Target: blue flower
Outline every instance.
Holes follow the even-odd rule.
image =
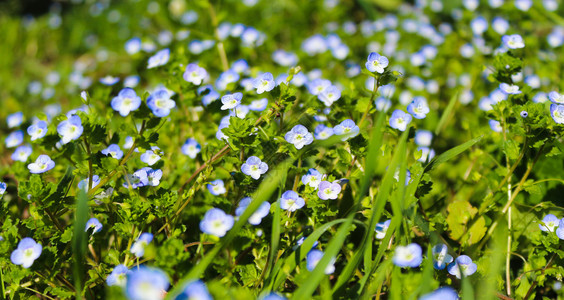
[[[500,89],[503,93],[508,94],[519,94],[522,92],[519,90],[519,86],[511,84],[503,83],[502,82],[499,86]]]
[[[31,141],[42,138],[46,135],[48,130],[47,128],[47,124],[45,121],[41,120],[31,125],[27,128],[27,132],[30,136],[31,137]]]
[[[151,268],[145,266],[141,266],[132,269],[127,275],[127,281],[125,291],[127,298],[131,300],[155,300],[164,299],[166,292],[170,285],[168,277],[161,269]]]
[[[117,144],[111,144],[105,149],[101,150],[101,153],[107,156],[109,155],[110,156],[114,158],[119,160],[120,159],[123,157],[123,152]]]
[[[407,111],[411,114],[412,114],[414,118],[420,119],[424,119],[429,112],[430,110],[428,105],[426,101],[423,97],[415,97],[413,101],[407,106]]]
[[[315,189],[317,189],[323,178],[325,178],[325,175],[320,173],[318,170],[312,168],[308,170],[307,174],[303,175],[301,179],[303,184],[305,185],[309,185],[311,187]]]
[[[286,300],[287,298],[275,292],[271,292],[271,293],[265,295],[258,298],[260,300]]]
[[[241,169],[242,172],[246,175],[250,175],[253,179],[258,180],[262,174],[266,173],[268,170],[268,165],[264,162],[261,161],[258,157],[254,156],[250,156],[246,161],[246,162],[242,164]]]
[[[354,121],[350,119],[346,119],[339,124],[337,125],[333,128],[334,134],[338,135],[342,135],[342,141],[345,141],[352,137],[358,136],[359,132],[359,128],[355,123]]]
[[[293,66],[297,63],[298,59],[298,57],[295,53],[289,52],[282,50],[277,50],[272,53],[272,60],[278,64],[282,66],[284,66],[288,67]]]
[[[294,250],[298,248],[297,247],[301,246],[306,239],[307,238],[306,236],[302,236],[301,238],[296,241],[296,245],[298,245],[294,247]],[[312,249],[318,246],[320,242],[316,241],[312,244]]]
[[[227,192],[226,191],[223,180],[219,179],[218,179],[211,182],[207,185],[207,187],[211,194],[216,196],[221,194],[225,194]]]
[[[384,69],[388,66],[389,62],[387,57],[379,55],[378,53],[374,52],[373,52],[368,55],[367,61],[365,65],[367,69],[371,72],[377,72],[381,74],[384,73]]]
[[[92,234],[96,233],[101,231],[103,226],[101,222],[96,218],[91,218],[86,222],[85,231],[86,232],[88,232],[89,229],[93,228]]]
[[[502,41],[505,46],[510,49],[513,49],[524,48],[525,46],[523,39],[520,35],[516,34],[512,34],[514,35],[506,35],[502,36]]]
[[[241,59],[234,61],[231,66],[231,69],[235,71],[240,74],[245,72],[248,71],[249,67],[249,66],[246,60],[244,59]]]
[[[124,88],[119,92],[117,96],[113,98],[111,102],[111,106],[114,110],[119,112],[121,116],[125,117],[132,111],[136,110],[140,107],[141,99],[132,88]]]
[[[454,289],[450,287],[446,286],[448,287],[441,287],[430,293],[424,295],[418,300],[455,300],[459,299],[458,295]]]
[[[313,141],[313,136],[304,125],[295,125],[290,131],[285,134],[285,140],[290,143],[295,145],[294,146],[298,149],[302,149],[305,145],[310,145]]]
[[[317,265],[322,258],[324,254],[321,250],[314,249],[309,252],[308,253],[306,257],[306,266],[307,268],[310,272],[314,270]],[[325,274],[332,274],[335,270],[334,261],[335,263],[335,258],[333,258],[327,266],[325,270]]]
[[[301,208],[305,205],[305,202],[303,198],[299,197],[299,196],[296,192],[291,190],[287,190],[281,195],[280,202],[280,208],[293,212]]]
[[[543,231],[554,232],[555,230],[558,226],[560,219],[558,219],[555,215],[551,214],[547,214],[542,220],[542,223],[538,225],[541,231]]]
[[[89,178],[88,178],[81,180],[78,184],[78,188],[81,189],[87,189],[87,188],[89,184]],[[100,179],[98,175],[93,175],[92,180],[92,186],[93,188],[97,186],[100,182]]]
[[[175,100],[170,99],[170,95],[168,91],[162,90],[158,90],[150,95],[147,99],[147,105],[152,111],[155,116],[160,117],[165,117],[170,114],[170,110],[176,106]]]
[[[18,130],[11,133],[7,136],[5,140],[5,144],[7,148],[11,148],[15,147],[19,145],[23,142],[24,136],[24,134],[22,130]]]
[[[124,79],[124,84],[123,82],[124,87],[128,88],[132,88],[136,87],[139,83],[140,81],[140,77],[136,75],[132,75],[130,76],[129,76]]]
[[[127,279],[127,276],[130,271],[129,270],[125,265],[121,264],[119,265],[118,265],[112,270],[111,274],[107,277],[106,282],[108,286],[116,286],[125,287]]]
[[[18,244],[17,248],[11,254],[10,258],[12,263],[17,265],[21,265],[25,268],[29,268],[37,258],[41,255],[42,251],[42,246],[38,243],[35,242],[32,238],[26,237],[21,240]]]
[[[256,88],[258,94],[261,94],[265,92],[271,91],[275,86],[276,85],[272,74],[267,72],[260,75],[255,79],[253,81],[253,87]]]
[[[558,124],[564,124],[564,105],[552,104],[551,103],[550,109],[551,115],[554,121]]]
[[[270,210],[270,203],[265,201],[259,207],[253,214],[249,217],[248,222],[253,225],[259,225],[264,217],[265,217],[269,214]],[[241,216],[247,208],[250,203],[251,203],[252,199],[249,197],[245,197],[240,201],[235,213],[236,216]]]
[[[213,299],[208,290],[204,282],[200,280],[196,280],[188,283],[184,286],[182,293],[175,298],[175,300],[213,300]]]
[[[141,49],[141,41],[139,38],[135,37],[133,38],[132,38],[125,43],[125,49],[128,54],[132,55],[138,53]]]
[[[389,110],[391,108],[392,104],[391,100],[388,99],[384,97],[378,97],[374,102],[374,104],[376,108],[376,110],[385,112]]]
[[[32,148],[28,145],[22,145],[18,147],[11,156],[11,158],[13,161],[17,161],[26,162],[32,152]]]
[[[213,235],[217,237],[222,237],[232,228],[234,224],[234,220],[233,216],[226,214],[223,210],[216,208],[212,208],[206,212],[203,218],[200,223],[200,230],[207,234]]]
[[[249,111],[249,107],[246,105],[239,105],[230,111],[230,116],[235,116],[241,119],[244,119],[248,113]]]
[[[463,276],[461,275],[462,273],[465,277],[474,274],[477,270],[477,266],[476,264],[472,262],[472,260],[469,256],[465,255],[460,255],[462,256],[457,257],[455,261],[448,265],[448,272],[452,275],[456,276],[459,280]]]
[[[334,200],[338,197],[341,190],[341,185],[338,183],[334,182],[332,183],[328,181],[321,181],[318,186],[319,190],[317,194],[321,200],[326,200],[330,199]]]
[[[393,128],[397,129],[401,131],[405,131],[407,128],[412,119],[411,115],[400,110],[395,110],[392,114],[389,121],[389,125]]]
[[[564,240],[564,218],[562,218],[559,223],[558,227],[556,228],[555,232],[559,239]]]
[[[99,79],[99,82],[105,85],[110,86],[114,85],[115,84],[120,81],[120,78],[118,77],[114,77],[110,75],[108,75],[104,77]]]
[[[79,138],[83,132],[83,128],[80,117],[77,115],[73,115],[68,119],[63,121],[58,124],[57,129],[58,134],[61,136],[61,141],[64,145],[71,141]]]
[[[148,244],[153,240],[153,234],[149,233],[142,233],[132,245],[129,251],[137,257],[142,257],[144,254],[145,249]]]
[[[182,145],[181,150],[183,154],[188,156],[193,159],[194,159],[201,150],[201,147],[199,143],[193,138],[188,138],[185,142],[183,146]]]
[[[438,270],[440,270],[444,269],[447,265],[453,261],[453,257],[452,256],[448,254],[448,247],[444,244],[437,244],[432,248],[433,264],[434,268]]]
[[[317,125],[314,131],[314,135],[315,139],[319,140],[323,140],[327,139],[333,135],[334,133],[334,129],[330,127],[328,127],[322,124],[318,124],[320,125]]]
[[[375,238],[378,239],[382,239],[384,238],[389,227],[391,222],[391,220],[385,220],[387,221],[377,223],[375,229],[376,234]]]
[[[123,182],[123,187],[135,189],[141,187],[146,186],[150,183],[147,176],[147,172],[143,169],[139,169],[141,170],[138,170],[132,174],[128,174],[126,177],[124,184]]]
[[[555,91],[553,91],[548,94],[548,96],[549,100],[553,103],[558,104],[564,104],[564,95],[562,95]]]
[[[169,60],[170,54],[170,50],[167,48],[157,52],[157,53],[148,59],[148,64],[147,68],[149,69],[161,66],[166,64]]]
[[[429,161],[435,157],[435,151],[432,149],[428,147],[419,147],[418,146],[417,151],[422,151],[422,154],[418,161],[423,162],[423,163]]]
[[[220,74],[220,75],[216,81],[216,87],[220,90],[225,90],[230,83],[232,83],[237,82],[240,78],[239,74],[236,72],[232,70],[228,70],[224,72]]]
[[[162,170],[158,169],[155,170],[148,167],[144,167],[139,171],[145,171],[147,180],[146,185],[151,186],[158,186],[160,183],[160,178],[161,180],[163,174]]]
[[[413,243],[406,246],[397,246],[392,260],[395,265],[399,267],[413,267],[411,268],[417,267],[421,264],[422,260],[422,249],[417,243]]]
[[[433,136],[432,132],[425,130],[417,130],[415,134],[415,136],[414,140],[416,144],[420,146],[427,147],[431,146]]]
[[[324,91],[331,86],[331,82],[330,81],[325,79],[318,78],[311,81],[306,84],[309,92],[313,95],[319,95]]]
[[[242,97],[243,97],[242,93],[238,92],[235,92],[237,93],[224,95],[221,99],[221,100],[223,104],[221,108],[221,110],[233,109],[234,108],[241,104]]]
[[[188,82],[190,82],[196,85],[200,85],[205,79],[208,75],[206,70],[203,68],[198,66],[197,64],[192,63],[187,65],[185,71],[183,75],[183,79]]]
[[[4,182],[0,182],[0,199],[1,197],[4,193],[5,193],[7,188],[7,184]]]
[[[153,146],[151,150],[147,150],[140,156],[140,160],[150,166],[151,166],[161,159],[160,155],[157,153],[159,149],[158,147],[154,146]]]
[[[523,118],[527,118],[528,116],[528,112],[524,110],[520,112],[520,116]]]
[[[341,96],[341,92],[340,89],[335,86],[331,85],[322,91],[318,96],[319,100],[320,100],[327,106],[331,106],[335,101],[339,100]]]
[[[34,163],[28,164],[28,169],[29,169],[31,173],[36,174],[47,172],[55,167],[55,162],[47,155],[40,155],[36,160]]]
[[[495,120],[489,120],[489,124],[491,129],[495,132],[501,132],[503,129],[500,122]],[[564,114],[563,115],[564,117]],[[564,122],[564,119],[563,120]]]
[[[206,85],[198,88],[197,93],[198,91],[198,95],[202,96],[202,104],[205,106],[209,105],[212,102],[220,98],[220,94],[214,90],[212,85]]]
[[[13,128],[21,125],[23,121],[23,112],[18,112],[11,114],[6,117],[6,121],[8,126],[8,128]]]

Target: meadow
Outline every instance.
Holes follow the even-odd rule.
[[[304,0],[99,0],[24,1],[10,0],[0,3],[0,271],[0,299],[438,299],[562,299],[564,267],[564,80],[564,2],[560,0]]]

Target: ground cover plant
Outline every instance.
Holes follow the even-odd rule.
[[[504,299],[555,299],[563,297],[564,181],[564,86],[562,82],[564,31],[564,3],[557,0],[408,1],[352,0],[295,1],[234,0],[106,1],[76,0],[45,3],[45,10],[30,1],[7,1],[0,4],[0,104],[0,294],[7,299]]]

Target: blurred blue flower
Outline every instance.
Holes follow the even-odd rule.
[[[234,61],[231,66],[231,69],[240,74],[245,73],[249,70],[249,66],[246,60],[244,59],[241,59]]]
[[[239,92],[235,92],[237,93],[229,94],[222,96],[221,100],[223,104],[221,108],[221,110],[233,109],[234,108],[241,104],[241,99],[242,101],[243,94]]]
[[[374,104],[376,108],[376,110],[386,112],[391,108],[392,104],[391,100],[388,99],[384,97],[378,97],[374,102]]]
[[[7,188],[7,184],[4,182],[0,182],[0,199],[1,197],[4,193],[5,193]]]
[[[288,67],[296,65],[298,61],[298,57],[295,53],[282,50],[277,50],[272,53],[272,60],[279,65]]]
[[[203,218],[200,223],[200,230],[207,234],[213,235],[217,237],[222,237],[232,228],[234,224],[234,220],[233,216],[227,214],[220,209],[216,208],[212,208],[206,212]]]
[[[125,292],[128,299],[133,300],[155,300],[164,299],[166,292],[170,284],[167,276],[161,269],[147,267],[143,265],[132,269],[128,274],[127,272],[127,278]]]
[[[500,122],[495,120],[489,120],[489,124],[491,129],[495,132],[501,132],[503,129]],[[563,110],[563,114],[564,116],[564,112]]]
[[[132,245],[129,251],[137,257],[142,257],[144,254],[145,249],[148,244],[153,240],[153,234],[144,232],[146,233],[142,233]]]
[[[89,178],[85,178],[78,183],[78,188],[81,189],[87,189],[89,184]],[[92,178],[92,188],[96,187],[100,182],[100,179],[98,175],[93,175]]]
[[[197,92],[202,98],[202,104],[205,106],[209,105],[212,102],[220,98],[220,94],[214,90],[212,85],[206,85],[198,88]]]
[[[564,240],[564,218],[562,218],[559,222],[559,224],[555,231],[555,232],[559,239]]]
[[[253,214],[249,217],[248,222],[253,225],[259,225],[264,217],[268,215],[270,211],[270,206],[271,206],[269,202],[265,201],[259,207]],[[247,208],[250,203],[253,200],[249,197],[245,197],[240,201],[236,210],[235,211],[235,216],[241,216]]]
[[[417,130],[415,134],[415,138],[414,139],[415,143],[419,146],[427,147],[431,146],[433,136],[432,132],[425,130]]]
[[[340,89],[335,86],[331,85],[323,90],[318,96],[318,99],[322,101],[326,106],[331,106],[335,101],[339,100],[341,96],[341,92]]]
[[[183,292],[174,299],[176,300],[214,300],[210,294],[204,282],[200,280],[196,280],[188,283],[183,287]]]
[[[452,256],[448,254],[448,247],[444,244],[437,244],[432,248],[433,264],[434,268],[438,270],[442,270],[443,269],[454,260]]]
[[[113,98],[111,102],[111,106],[114,110],[119,112],[121,116],[125,117],[132,111],[136,110],[140,107],[141,99],[132,88],[124,88],[119,92],[117,96]]]
[[[165,117],[170,114],[170,110],[176,106],[175,100],[170,99],[170,95],[167,90],[162,89],[152,93],[147,99],[147,105],[152,111],[155,116],[160,117]]]
[[[259,94],[270,91],[274,88],[276,84],[275,82],[272,74],[267,72],[260,75],[255,79],[253,81],[253,87],[256,88],[256,92]]]
[[[242,172],[246,175],[250,175],[253,179],[258,180],[262,174],[265,174],[268,170],[268,165],[264,162],[261,161],[259,157],[254,156],[250,156],[246,161],[246,162],[242,164],[241,169]]]
[[[61,136],[61,141],[64,145],[71,141],[77,139],[81,136],[83,132],[83,128],[80,117],[77,115],[73,115],[68,119],[63,121],[58,124],[57,129],[58,134]]]
[[[354,121],[350,119],[346,119],[339,124],[334,127],[333,131],[335,135],[343,136],[341,140],[344,141],[348,140],[350,138],[357,136],[359,133],[359,128],[355,123]]]
[[[36,174],[47,172],[55,167],[55,162],[47,155],[40,155],[36,160],[35,162],[28,164],[28,169],[29,169],[31,173]]]
[[[306,266],[307,268],[310,272],[314,270],[317,265],[322,258],[324,254],[321,250],[314,249],[309,251],[306,257]],[[324,272],[328,275],[328,274],[332,274],[335,270],[335,265],[334,267],[335,259],[334,257],[327,266]]]
[[[506,35],[502,36],[502,41],[505,46],[510,49],[513,49],[524,48],[525,46],[523,39],[520,35],[516,34],[512,34],[514,35]]]
[[[96,218],[91,218],[86,222],[85,231],[86,232],[88,232],[89,229],[93,229],[92,232],[92,234],[96,233],[101,231],[103,226],[101,222]]]
[[[554,232],[555,230],[558,226],[560,219],[558,219],[555,215],[551,214],[548,214],[542,219],[542,223],[538,225],[541,231],[545,231]]]
[[[317,170],[312,168],[311,167],[306,174],[302,176],[301,180],[304,185],[308,185],[316,190],[323,179],[326,176],[322,174]]]
[[[158,186],[160,183],[160,178],[161,180],[163,174],[162,170],[158,169],[154,169],[147,167],[145,167],[140,170],[147,172],[146,173],[147,182],[146,185],[151,186]]]
[[[391,222],[391,220],[385,220],[387,221],[377,223],[375,227],[376,236],[374,237],[377,239],[382,239],[384,238],[389,227]]]
[[[290,131],[285,134],[285,140],[290,143],[294,145],[297,149],[301,149],[305,146],[311,144],[313,141],[313,136],[304,125],[295,125]]]
[[[141,49],[141,41],[139,38],[135,37],[133,38],[132,38],[125,43],[125,49],[128,54],[132,55],[138,53]]]
[[[562,95],[555,91],[551,91],[553,92],[548,93],[548,98],[552,103],[559,104],[564,104],[564,95]]]
[[[151,56],[148,60],[148,64],[147,69],[149,69],[165,65],[169,60],[170,54],[170,50],[167,48],[157,52],[155,55]]]
[[[11,159],[14,161],[26,162],[32,152],[32,148],[28,145],[22,145],[18,147],[11,156]]]
[[[476,264],[472,262],[472,260],[469,256],[465,255],[461,255],[455,259],[455,261],[448,265],[448,272],[452,275],[456,276],[459,280],[463,276],[461,275],[462,273],[465,277],[471,275],[475,273],[477,269],[477,265]]]
[[[37,258],[41,255],[42,251],[42,246],[38,243],[35,242],[32,238],[26,237],[21,240],[18,244],[17,248],[11,254],[10,259],[13,264],[20,265],[25,268],[29,268]]]
[[[8,128],[13,128],[21,125],[23,121],[23,112],[18,112],[11,114],[6,117],[6,121],[8,126]]]
[[[419,119],[424,119],[426,116],[430,111],[429,107],[424,97],[415,97],[411,103],[407,106],[407,111],[411,114],[412,114],[414,118]]]
[[[110,156],[114,158],[119,160],[120,159],[123,157],[123,152],[117,144],[111,144],[105,149],[101,150],[101,153],[107,156],[109,155]]]
[[[125,287],[127,279],[127,275],[130,271],[129,270],[125,265],[121,264],[114,267],[114,268],[108,277],[107,276],[106,282],[108,286],[116,286]]]
[[[325,79],[318,78],[313,80],[306,83],[308,90],[312,95],[319,95],[328,88],[332,85],[330,81]]]
[[[99,81],[101,83],[108,86],[111,86],[115,84],[120,81],[120,78],[118,77],[114,77],[110,75],[107,75],[107,76],[100,78]]]
[[[27,132],[30,136],[31,137],[31,141],[42,138],[46,135],[48,130],[47,128],[47,124],[44,120],[39,120],[27,128]]]
[[[387,57],[381,55],[375,52],[371,52],[369,55],[365,64],[366,68],[371,72],[377,72],[381,74],[384,73],[384,69],[388,66],[389,62]]]
[[[193,138],[188,138],[185,142],[181,148],[181,150],[183,154],[188,156],[193,159],[194,159],[201,150],[201,147],[199,143]]]
[[[554,121],[558,124],[564,124],[564,105],[552,104],[551,103],[550,109],[551,115]]]
[[[303,198],[299,197],[299,196],[296,192],[291,190],[287,190],[281,195],[280,202],[280,208],[293,212],[301,208],[305,205],[305,202]]]
[[[192,63],[187,65],[185,71],[183,75],[183,79],[188,82],[190,82],[196,85],[200,85],[206,78],[208,76],[207,71],[203,68],[198,66],[197,64]]]
[[[412,119],[411,115],[400,110],[395,110],[392,114],[389,121],[389,125],[393,128],[397,129],[401,131],[405,131],[407,128]]]
[[[330,127],[328,127],[322,124],[318,124],[320,125],[317,125],[314,131],[314,135],[315,139],[319,140],[323,140],[327,139],[333,135],[334,133],[334,129]]]
[[[11,148],[15,147],[19,145],[23,142],[24,136],[24,134],[22,130],[18,130],[11,133],[7,136],[5,140],[5,144],[7,148]]]
[[[422,151],[422,154],[421,157],[417,160],[424,163],[429,161],[435,157],[435,151],[432,149],[428,147],[419,147],[418,146],[417,151]]]
[[[503,83],[501,83],[499,87],[502,92],[506,94],[519,94],[522,92],[519,90],[519,86],[511,84]]]
[[[140,156],[140,160],[150,166],[154,165],[155,163],[161,159],[160,155],[156,152],[161,149],[157,148],[159,147],[154,146],[153,145],[151,150],[147,150]]]
[[[219,179],[217,179],[207,184],[207,187],[211,194],[216,196],[221,194],[225,194],[227,192],[226,191],[223,180]]]
[[[447,286],[448,287],[441,287],[430,293],[428,293],[422,296],[419,300],[455,300],[459,299],[457,292],[452,288]]]
[[[317,194],[319,198],[323,200],[327,200],[329,199],[333,200],[337,199],[338,196],[341,191],[341,185],[338,183],[334,182],[332,183],[328,181],[321,181],[318,186],[319,190]]]
[[[252,101],[248,108],[253,111],[263,111],[268,105],[268,100],[267,98],[263,98],[261,99]]]
[[[395,265],[399,267],[409,267],[413,268],[417,267],[421,264],[422,260],[422,249],[417,243],[413,243],[406,246],[397,246],[392,260]]]
[[[270,292],[270,293],[265,295],[258,298],[258,300],[286,300],[287,298],[275,292]]]

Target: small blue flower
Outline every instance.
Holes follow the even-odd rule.
[[[511,35],[506,35],[502,36],[502,41],[505,46],[510,49],[513,49],[524,48],[525,46],[523,38],[519,35],[518,34],[515,34]]]
[[[276,84],[275,82],[272,74],[267,72],[260,75],[255,79],[253,81],[253,87],[256,88],[256,92],[259,94],[270,91],[274,88]]]
[[[341,191],[341,185],[338,183],[334,182],[332,183],[328,181],[321,181],[318,186],[319,190],[317,194],[319,198],[323,200],[327,200],[329,199],[333,200],[337,199],[338,196]]]
[[[40,120],[31,125],[27,128],[27,132],[30,136],[31,137],[31,141],[42,138],[46,135],[48,130],[47,128],[47,124],[44,120]]]
[[[428,161],[429,161],[435,157],[435,151],[432,149],[428,147],[419,147],[418,146],[417,151],[422,151],[422,156],[417,160],[424,163]]]
[[[40,155],[34,163],[28,164],[28,169],[29,169],[31,173],[36,174],[47,172],[55,167],[55,162],[47,155]]]
[[[387,98],[383,97],[379,97],[375,100],[374,104],[376,108],[376,110],[381,111],[387,112],[391,107],[392,105],[392,101]]]
[[[140,169],[133,173],[134,174],[129,174],[127,175],[123,184],[123,187],[135,189],[141,187],[149,185],[149,181],[146,170],[142,169]]]
[[[236,72],[232,70],[228,70],[224,72],[220,74],[220,75],[216,81],[216,87],[220,90],[225,90],[229,84],[237,82],[240,78],[240,75]]]
[[[107,277],[106,282],[108,286],[116,286],[125,287],[127,279],[127,276],[130,271],[129,270],[125,265],[121,264],[119,265],[118,265],[112,270],[111,274]]]
[[[334,127],[333,130],[335,135],[338,135],[343,136],[341,141],[345,141],[352,137],[358,136],[359,132],[359,128],[355,123],[354,121],[350,119],[346,119],[339,124]]]
[[[167,91],[163,90],[159,90],[152,93],[147,99],[147,105],[152,111],[155,116],[160,117],[165,117],[170,114],[170,110],[176,106],[175,100],[170,99],[170,95]]]
[[[285,134],[285,140],[290,143],[294,145],[297,149],[301,149],[305,146],[311,144],[313,141],[313,136],[304,125],[295,125],[290,131]]]
[[[442,270],[443,269],[454,260],[452,256],[448,254],[448,247],[444,244],[437,244],[432,248],[433,264],[434,268],[438,270]]]
[[[519,90],[519,86],[511,84],[503,83],[502,82],[499,86],[500,89],[503,93],[508,94],[519,94],[522,92]]]
[[[127,136],[125,139],[123,147],[125,149],[129,149],[133,146],[134,142],[133,138],[131,136]]]
[[[384,69],[388,66],[389,62],[387,57],[379,55],[378,53],[374,52],[373,52],[368,55],[367,61],[365,65],[367,69],[371,72],[377,72],[381,74],[384,73]]]
[[[407,111],[411,114],[412,114],[414,118],[419,119],[424,119],[429,112],[430,110],[428,105],[426,101],[423,97],[415,97],[413,101],[407,106]]]
[[[216,208],[212,208],[206,212],[203,218],[200,223],[200,230],[207,234],[213,235],[217,237],[222,237],[232,228],[234,224],[234,220],[233,216],[226,214],[223,210]]]
[[[391,220],[385,220],[387,221],[377,223],[375,229],[376,234],[375,238],[378,239],[382,239],[384,238],[389,227],[391,222]]]
[[[141,171],[145,171],[147,180],[146,186],[158,186],[160,183],[160,178],[161,180],[163,174],[162,170],[158,169],[152,169],[148,167],[145,167],[141,169]]]
[[[258,298],[258,300],[286,300],[287,298],[275,292],[271,292],[271,293],[265,295]]]
[[[17,265],[21,265],[25,268],[29,268],[37,258],[41,255],[42,251],[42,246],[38,243],[35,242],[32,238],[26,237],[21,240],[18,244],[17,248],[11,254],[10,258],[12,263]]]
[[[21,125],[23,121],[23,112],[18,112],[11,114],[6,117],[6,121],[8,126],[8,128],[13,128]]]
[[[306,266],[307,268],[310,272],[314,270],[317,265],[322,258],[324,254],[321,250],[314,249],[309,252],[308,253],[306,257]],[[325,274],[332,274],[335,270],[334,261],[335,263],[335,258],[333,258],[327,266],[325,270]]]
[[[307,238],[306,236],[302,236],[301,238],[296,241],[297,246],[296,246],[294,250],[298,248],[297,247],[301,246],[306,239]],[[318,246],[320,242],[316,241],[312,244],[312,249]]]
[[[265,174],[268,170],[268,165],[264,162],[261,161],[259,157],[254,156],[250,156],[246,161],[246,162],[242,164],[241,169],[242,172],[246,175],[250,175],[253,179],[258,180],[262,174]]]
[[[556,228],[555,232],[559,239],[564,240],[564,218],[562,218],[559,223],[558,227]]]
[[[127,298],[133,300],[149,300],[147,299],[155,300],[164,299],[166,292],[170,284],[168,277],[161,269],[151,268],[145,266],[141,266],[132,269],[127,275],[127,279],[125,291]]]
[[[202,104],[205,106],[209,105],[209,104],[218,99],[219,99],[220,95],[219,93],[214,90],[212,85],[206,85],[198,88],[197,93],[198,91],[198,95],[202,96]]]
[[[117,144],[111,144],[105,149],[101,150],[101,153],[107,156],[109,155],[110,156],[114,158],[119,160],[120,159],[123,157],[123,152]]]
[[[7,188],[7,184],[4,182],[0,182],[0,199],[1,197],[4,193],[5,193]]]
[[[325,178],[325,175],[320,173],[318,170],[312,168],[308,170],[307,174],[303,175],[301,179],[303,184],[305,185],[309,185],[311,187],[315,189],[317,189],[322,180]]]
[[[18,130],[11,133],[7,136],[5,140],[5,144],[7,148],[11,148],[15,147],[19,145],[23,142],[24,136],[24,134],[22,130]]]
[[[185,71],[183,75],[183,78],[185,81],[193,83],[195,85],[200,85],[205,80],[208,75],[206,70],[203,68],[198,66],[197,64],[192,63],[187,65]]]
[[[558,219],[555,215],[551,214],[547,214],[542,220],[542,223],[538,225],[541,231],[550,232],[554,232],[555,230],[558,226],[560,219]]]
[[[241,104],[241,99],[242,101],[243,94],[239,92],[235,92],[237,93],[224,95],[221,99],[221,100],[223,104],[221,108],[221,110],[233,109],[234,108]]]
[[[548,98],[552,103],[559,104],[564,104],[564,95],[557,93],[559,92],[553,91],[549,93],[548,94]]]
[[[551,103],[550,109],[551,115],[554,121],[558,124],[564,124],[564,105],[552,104]]]
[[[291,190],[287,190],[281,195],[280,202],[280,208],[293,212],[301,208],[305,205],[305,202],[303,198],[299,197],[299,196],[296,192]]]
[[[28,145],[22,145],[18,147],[11,156],[11,158],[13,161],[17,161],[26,162],[32,152],[32,148]]]
[[[216,196],[221,194],[225,194],[227,192],[226,191],[223,180],[219,179],[218,179],[211,182],[207,185],[207,187],[211,194]]]
[[[328,127],[322,124],[318,124],[320,125],[317,125],[314,131],[314,135],[315,139],[319,140],[323,140],[327,139],[333,135],[334,133],[334,129],[330,127]]]
[[[81,189],[87,189],[89,184],[89,178],[85,178],[78,183],[78,188]],[[96,187],[100,182],[100,179],[98,175],[93,175],[92,178],[92,188]]]
[[[424,295],[418,300],[457,300],[459,299],[458,295],[454,289],[450,287],[446,286],[448,287],[441,287],[430,293]]]
[[[117,96],[113,98],[111,102],[111,106],[114,110],[119,112],[121,116],[125,117],[132,111],[136,110],[140,107],[141,103],[141,99],[132,88],[124,88],[119,92]]]
[[[114,77],[110,75],[108,75],[104,77],[99,79],[99,82],[105,85],[110,86],[114,85],[115,84],[120,81],[120,78],[118,77]]]
[[[259,225],[264,217],[265,217],[269,214],[270,210],[270,203],[265,201],[259,207],[253,214],[249,217],[248,222],[253,225]],[[236,216],[241,216],[247,208],[250,203],[251,203],[252,199],[249,197],[245,197],[240,201],[235,213]]]
[[[58,134],[61,136],[61,143],[66,144],[73,140],[75,140],[79,138],[83,132],[83,128],[80,117],[77,115],[73,115],[68,119],[63,121],[58,124],[57,129]]]
[[[177,296],[175,300],[213,300],[213,299],[208,290],[205,283],[200,280],[196,280],[188,283],[184,286],[183,291],[179,296]]]
[[[147,69],[149,69],[161,66],[166,64],[169,60],[170,54],[170,50],[167,48],[157,52],[157,53],[148,59],[148,64]]]
[[[411,268],[417,267],[421,264],[422,260],[422,249],[417,243],[413,243],[406,246],[397,246],[392,260],[395,265],[399,267],[413,267]]]
[[[199,143],[193,138],[188,138],[185,142],[181,148],[181,152],[185,155],[186,155],[193,159],[197,156],[197,154],[201,152],[201,147]]]
[[[230,116],[235,116],[241,119],[244,119],[249,112],[250,110],[248,106],[246,105],[239,105],[234,108],[234,109],[230,111]]]
[[[240,74],[247,72],[249,68],[249,66],[246,60],[244,59],[240,59],[235,61],[234,61],[231,66],[231,69],[235,71]]]
[[[282,66],[288,67],[293,66],[298,62],[298,57],[295,53],[289,52],[282,50],[277,50],[272,53],[272,60],[278,64]]]
[[[318,99],[322,101],[327,107],[331,106],[335,101],[339,100],[341,96],[341,92],[340,89],[335,86],[331,85],[325,89],[318,95]]]
[[[150,166],[154,165],[155,163],[161,159],[160,155],[156,152],[161,149],[157,148],[159,147],[153,146],[151,150],[147,150],[140,156],[140,160]]]
[[[523,118],[527,118],[528,116],[528,112],[524,110],[520,112],[520,116]]]
[[[495,120],[489,120],[489,124],[491,129],[495,132],[502,132],[503,129],[500,122]],[[564,116],[564,110],[563,112],[563,116]],[[563,122],[564,122],[564,118],[563,117]]]
[[[415,138],[414,139],[415,143],[419,146],[428,147],[430,147],[432,142],[433,136],[432,132],[425,130],[417,130],[415,134]]]
[[[101,222],[96,218],[91,218],[86,222],[85,231],[86,232],[88,232],[89,229],[93,228],[92,234],[96,233],[101,231],[103,226]]]
[[[393,128],[397,129],[401,131],[405,131],[407,128],[412,119],[411,115],[400,110],[395,110],[392,114],[389,121],[389,125]]]
[[[248,108],[253,111],[263,111],[268,105],[268,100],[267,98],[263,98],[261,99],[252,101]]]
[[[136,87],[139,83],[140,81],[140,77],[136,75],[129,75],[131,76],[127,76],[124,80],[124,84],[123,82],[124,87],[128,88],[132,88]]]
[[[311,81],[306,84],[309,92],[313,95],[319,95],[328,88],[332,85],[330,81],[325,79],[318,78]]]
[[[477,270],[477,264],[473,263],[471,258],[466,255],[462,255],[457,257],[455,261],[448,265],[448,272],[452,275],[456,276],[456,277],[461,280],[462,274],[466,277],[474,274]]]
[[[145,249],[148,244],[153,240],[153,234],[149,233],[142,233],[138,238],[132,245],[129,251],[137,257],[142,257],[144,254]]]
[[[125,49],[128,54],[132,55],[138,53],[141,49],[141,41],[139,38],[135,37],[133,38],[132,38],[125,43]]]

